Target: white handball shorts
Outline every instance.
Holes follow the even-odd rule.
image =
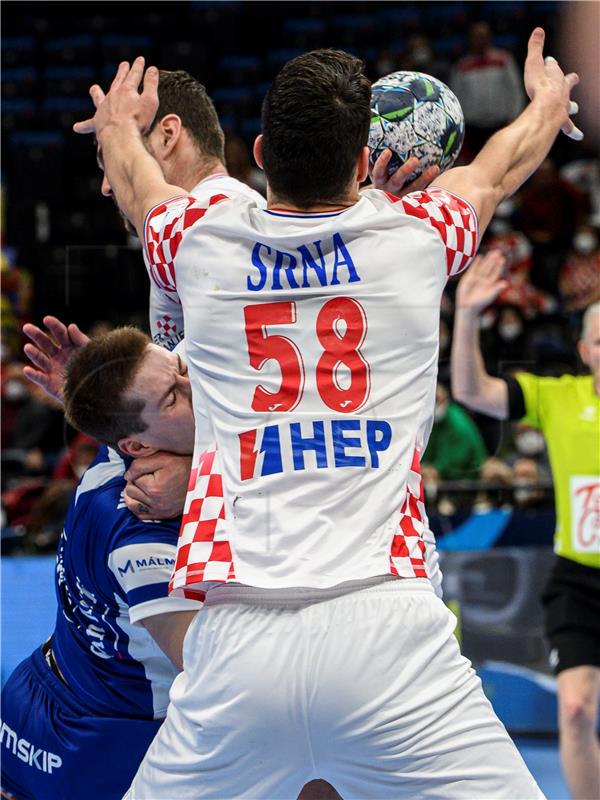
[[[188,798],[295,799],[306,782],[319,777],[330,782],[345,800],[361,798],[460,800],[530,800],[543,797],[502,724],[497,719],[468,660],[462,656],[453,633],[456,621],[425,579],[379,580],[321,591],[298,589],[274,592],[232,585],[210,590],[205,606],[193,620],[184,643],[184,670],[174,682],[167,717],[149,749],[125,798],[132,800],[184,800]]]

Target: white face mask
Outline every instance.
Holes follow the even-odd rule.
[[[513,341],[521,335],[522,331],[522,327],[519,323],[511,323],[499,324],[498,331],[501,338],[507,341]]]
[[[513,491],[513,495],[515,500],[518,504],[524,504],[529,501],[535,497],[535,490],[528,488],[518,488]]]
[[[529,456],[538,454],[544,451],[544,439],[541,434],[533,430],[528,430],[516,435],[515,440],[515,444],[517,449],[521,454]]]
[[[595,251],[598,245],[598,240],[596,235],[591,232],[583,231],[574,235],[573,244],[573,249],[578,253],[582,255],[587,255]]]
[[[11,402],[15,402],[24,399],[28,393],[26,386],[19,380],[12,379],[5,384],[4,391],[4,400]]]
[[[498,236],[502,235],[510,231],[511,227],[509,223],[502,219],[494,218],[489,225],[489,229],[493,235]]]
[[[86,471],[87,467],[86,465],[82,464],[76,464],[72,466],[72,468],[74,473],[77,478],[80,479]]]
[[[422,64],[428,61],[431,57],[432,53],[430,49],[426,47],[417,47],[412,51],[413,61],[417,64]]]
[[[434,422],[440,422],[445,418],[447,413],[448,405],[445,401],[442,403],[436,403],[434,411]]]

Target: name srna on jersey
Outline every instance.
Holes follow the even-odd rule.
[[[389,449],[392,439],[392,427],[386,420],[357,418],[334,419],[274,424],[257,429],[252,429],[238,434],[240,447],[240,478],[244,480],[285,472],[329,468],[379,468],[381,464],[380,455]]]

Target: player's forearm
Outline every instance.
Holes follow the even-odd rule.
[[[540,164],[546,156],[560,130],[563,120],[560,103],[554,96],[541,94],[530,103],[515,121],[495,134],[486,144],[473,162],[472,169],[484,172],[496,193],[496,203],[512,195],[525,181]]]
[[[457,307],[456,311],[451,356],[451,380],[453,397],[468,408],[479,411],[499,419],[505,419],[508,415],[508,396],[506,384],[503,380],[491,376],[487,373],[480,348],[478,313],[472,309]]]
[[[184,193],[180,187],[172,186],[166,182],[160,166],[144,146],[141,135],[133,122],[119,122],[105,127],[98,139],[102,152],[105,172],[118,206],[136,228],[141,239],[143,235],[142,228],[147,211],[154,205],[179,193]]]

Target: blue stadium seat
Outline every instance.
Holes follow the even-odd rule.
[[[28,98],[3,99],[2,106],[2,130],[6,132],[13,130],[24,125],[30,126],[35,117],[36,105],[34,101]]]
[[[23,66],[3,69],[0,76],[2,85],[2,93],[3,101],[7,99],[20,97],[22,98],[29,97],[35,93],[37,88],[37,70],[31,66]]]
[[[64,139],[64,133],[61,131],[20,131],[12,134],[9,141],[11,147],[15,148],[19,147],[30,148],[53,149],[62,146]]]
[[[74,36],[62,36],[53,38],[46,40],[44,47],[45,59],[47,63],[74,64],[83,62],[88,63],[93,57],[96,44],[96,38],[91,34],[82,34]]]
[[[303,53],[305,50],[298,48],[284,48],[282,49],[275,49],[270,51],[267,55],[267,59],[268,63],[271,68],[279,69],[284,64],[288,61]]]
[[[35,60],[35,40],[33,36],[15,36],[13,37],[2,37],[1,41],[2,61],[3,67],[13,67],[30,64]]]

